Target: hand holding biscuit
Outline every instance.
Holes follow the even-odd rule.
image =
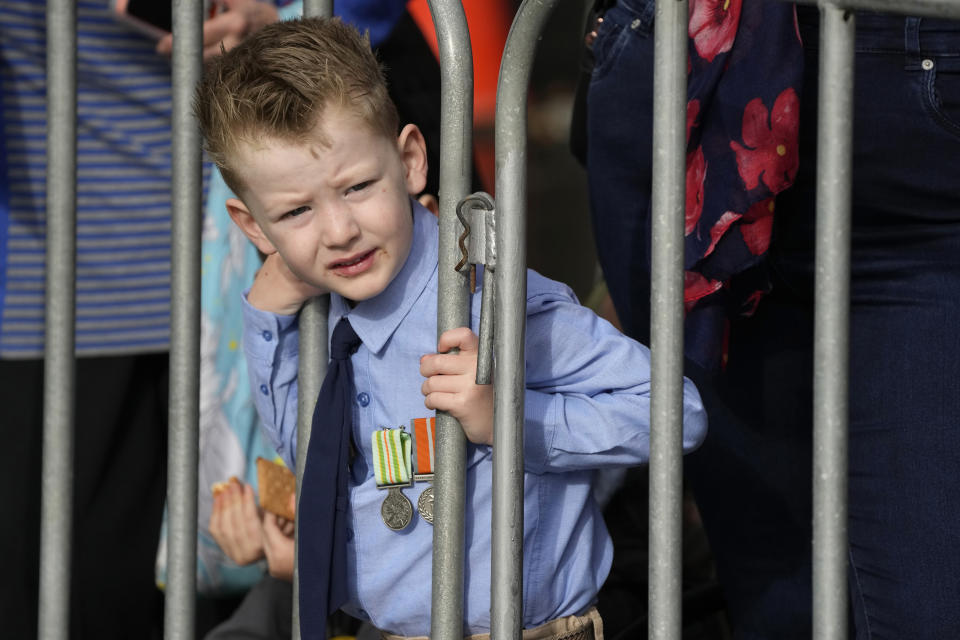
[[[265,511],[263,521],[263,535],[264,549],[270,575],[276,578],[291,581],[293,577],[295,555],[294,548],[294,522],[285,518]],[[295,498],[291,493],[288,506],[292,513],[295,509]]]
[[[213,488],[214,501],[209,524],[210,533],[227,556],[240,566],[253,563],[264,557],[264,552],[260,522],[261,518],[251,486],[245,485],[235,478],[231,478],[227,483],[218,483]]]

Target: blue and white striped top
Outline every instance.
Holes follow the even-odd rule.
[[[82,355],[116,354],[167,350],[169,337],[170,281],[171,78],[169,61],[154,53],[155,43],[109,15],[108,0],[79,0],[78,5],[78,68],[77,317],[76,349]],[[44,326],[46,119],[45,92],[45,3],[39,0],[4,0],[0,5],[0,49],[3,134],[0,138],[0,358],[34,358],[42,355]]]

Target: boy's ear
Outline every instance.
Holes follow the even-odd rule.
[[[405,169],[405,181],[408,193],[412,195],[419,195],[426,186],[427,171],[428,165],[425,140],[422,133],[416,125],[408,124],[402,130],[398,138],[398,146]]]
[[[233,221],[258,249],[262,253],[268,255],[276,253],[276,249],[263,232],[259,224],[255,219],[252,214],[242,201],[236,198],[229,198],[226,202],[226,206],[228,213]]]

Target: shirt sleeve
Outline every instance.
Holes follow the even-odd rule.
[[[526,469],[535,473],[557,472],[643,464],[649,461],[650,417],[650,353],[646,347],[622,334],[609,323],[578,303],[570,290],[556,285],[554,289],[528,297],[527,312],[526,375],[524,449]],[[693,450],[705,437],[706,413],[694,384],[685,377],[683,391],[683,446],[685,453]]]
[[[299,338],[297,316],[278,315],[254,308],[247,300],[248,291],[243,293],[243,348],[247,363],[252,395],[265,435],[291,470],[295,468],[297,433],[297,383]]]

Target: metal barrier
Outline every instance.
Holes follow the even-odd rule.
[[[853,50],[854,8],[960,19],[958,0],[847,0],[837,3],[822,2],[817,208],[814,469],[814,633],[816,638],[844,638],[847,627],[846,547],[847,417]],[[680,513],[681,485],[684,156],[687,1],[657,2],[653,200],[652,365],[650,540],[650,638],[680,638]],[[70,0],[47,0],[48,154],[47,276],[39,636],[45,640],[68,637],[73,443],[76,181],[76,7]],[[515,287],[497,287],[495,352],[498,365],[495,408],[492,637],[519,638],[522,627],[523,399],[524,389],[526,96],[535,43],[557,0],[524,0],[512,27],[501,65],[496,126],[498,217],[501,239],[497,272]],[[200,142],[191,112],[192,91],[200,76],[203,3],[173,0],[173,226],[169,480],[169,543],[165,625],[166,638],[191,638],[194,626],[199,388],[199,219],[201,208]],[[440,195],[440,294],[437,333],[469,322],[466,278],[456,272],[457,203],[468,191],[471,170],[472,62],[463,8],[457,0],[431,0],[430,7],[437,27],[443,87]],[[442,414],[438,418],[438,453],[432,636],[438,640],[460,638],[462,622],[464,469],[465,439],[456,419]],[[298,487],[308,443],[312,409],[322,380],[327,348],[326,303],[319,298],[302,311],[300,329]],[[331,1],[305,0],[306,15],[331,15]],[[295,573],[294,637],[299,637]]]
[[[814,349],[814,433],[813,492],[814,496],[813,551],[813,635],[817,639],[845,638],[847,631],[847,508],[848,361],[852,166],[854,16],[835,6],[821,5],[821,33],[822,55],[819,72],[820,95],[818,122],[817,216]]]
[[[862,9],[912,15],[960,18],[960,2],[953,0],[845,0],[841,2],[820,2],[822,55],[819,70],[818,134],[816,207],[817,216],[814,348],[813,575],[813,636],[819,640],[846,638],[848,625],[847,554],[848,404],[851,214],[851,199],[855,18],[851,10]]]
[[[495,126],[497,221],[498,230],[497,273],[494,350],[496,361],[494,418],[492,546],[491,605],[491,638],[519,638],[523,627],[522,579],[524,523],[523,518],[523,428],[525,381],[524,345],[526,310],[526,149],[527,97],[535,44],[556,0],[525,0],[519,9],[504,47],[498,84]]]
[[[653,640],[679,639],[682,627],[681,607],[682,473],[683,365],[683,262],[686,171],[685,133],[687,92],[686,77],[688,4],[686,0],[674,2],[657,2],[654,50],[654,83],[651,312],[651,407],[649,525],[649,637]]]
[[[174,0],[172,26],[176,35],[172,56],[173,93],[172,112],[172,191],[171,322],[168,480],[167,501],[169,517],[168,566],[164,616],[164,634],[166,638],[191,638],[195,627],[198,476],[199,420],[200,328],[200,224],[202,213],[202,173],[199,131],[192,114],[193,90],[201,76],[201,64],[203,12],[202,4],[186,0]]]
[[[47,103],[48,115],[47,142],[47,184],[51,185],[47,195],[47,277],[45,323],[44,399],[39,616],[39,637],[48,640],[66,640],[68,627],[72,522],[72,497],[75,373],[74,364],[75,284],[74,277],[76,262],[77,87],[76,80],[77,18],[75,4],[67,0],[47,0]]]
[[[470,190],[472,159],[473,56],[465,15],[460,0],[430,0],[429,5],[437,35],[441,76],[441,118],[439,192],[439,228],[437,336],[449,329],[470,325],[469,280],[454,268],[459,259],[458,240],[462,230],[456,214],[458,203]],[[431,637],[440,640],[462,637],[464,566],[464,509],[466,489],[466,438],[458,421],[448,413],[438,411],[436,425],[435,516],[433,538]]]
[[[329,355],[328,351],[329,341],[327,315],[329,304],[329,296],[323,296],[309,301],[301,311],[299,321],[298,418],[297,422],[296,489],[297,510],[299,510],[300,491],[312,427],[313,412],[326,370]],[[295,544],[293,586],[292,637],[296,640],[300,639],[299,606],[299,575],[296,553],[299,544]],[[304,0],[304,16],[328,17],[333,15],[333,0]],[[300,541],[299,517],[295,523],[295,540]]]

